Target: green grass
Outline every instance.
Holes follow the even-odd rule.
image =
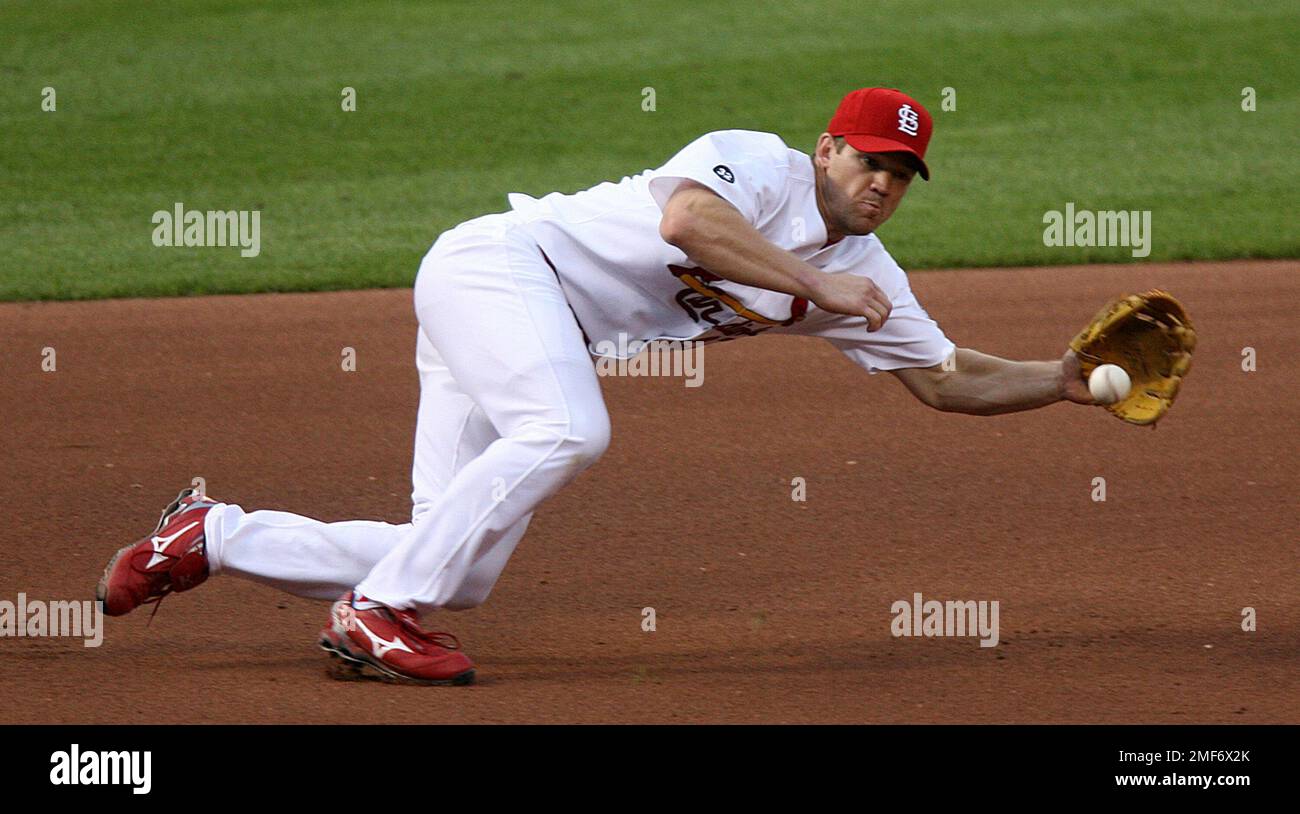
[[[843,91],[870,83],[902,87],[930,107],[936,118],[929,185],[919,181],[881,236],[905,268],[1132,260],[1126,248],[1065,249],[1042,246],[1042,213],[1073,201],[1079,209],[1151,209],[1154,259],[1298,256],[1295,201],[1300,72],[1291,54],[1300,30],[1297,3],[1179,2],[895,2],[591,3],[255,2],[114,3],[41,1],[0,5],[0,300],[409,286],[420,257],[440,231],[473,215],[505,208],[505,192],[571,191],[657,165],[698,134],[712,129],[747,128],[779,132],[791,146],[809,149]],[[178,201],[193,209],[261,209],[262,254],[246,260],[234,249],[155,249],[150,214]],[[342,87],[357,88],[357,112],[340,111]],[[40,111],[41,88],[56,88],[57,112]],[[1257,89],[1258,110],[1241,111],[1241,88]],[[957,111],[939,109],[943,87],[957,89]],[[657,111],[641,111],[642,87],[655,88]]]

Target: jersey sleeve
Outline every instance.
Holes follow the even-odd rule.
[[[873,280],[888,297],[892,307],[889,317],[879,331],[868,332],[869,324],[865,316],[836,314],[815,308],[802,322],[777,331],[822,337],[870,374],[907,368],[923,368],[940,364],[954,352],[956,346],[920,304],[912,291],[907,274],[887,252],[875,235],[864,238],[853,238],[866,250],[834,265],[828,271],[850,270]]]
[[[921,306],[908,288],[906,292],[891,298],[892,310],[888,319],[879,331],[869,332],[866,317],[845,315],[829,315],[806,333],[825,338],[852,361],[871,374],[898,369],[930,367],[941,363],[953,353],[956,346]]]
[[[706,186],[732,205],[752,224],[757,226],[778,209],[787,192],[790,168],[789,150],[779,136],[769,133],[731,130],[708,133],[686,146],[661,167],[648,173],[649,191],[661,210],[677,188],[687,179]]]

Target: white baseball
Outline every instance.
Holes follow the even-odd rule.
[[[1126,398],[1131,388],[1131,380],[1129,376],[1121,367],[1111,364],[1103,364],[1094,369],[1089,377],[1088,384],[1091,395],[1101,404],[1113,404]]]

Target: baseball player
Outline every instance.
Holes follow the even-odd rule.
[[[347,671],[420,684],[470,684],[475,668],[453,635],[422,629],[420,617],[436,609],[463,610],[484,603],[539,505],[602,455],[611,427],[592,358],[597,347],[635,347],[652,339],[720,341],[763,333],[822,336],[868,372],[890,371],[922,402],[939,410],[988,415],[1041,407],[1063,400],[1093,404],[1073,350],[1056,361],[1011,361],[955,346],[915,299],[906,275],[873,233],[895,212],[916,176],[930,178],[924,158],[932,130],[932,117],[918,101],[894,89],[864,88],[845,95],[810,155],[787,147],[775,134],[738,130],[706,133],[655,169],[569,195],[509,196],[511,211],[477,217],[442,234],[422,261],[413,294],[419,325],[416,362],[421,384],[415,440],[411,521],[403,524],[362,521],[327,523],[279,511],[250,511],[186,490],[165,510],[154,534],[116,552],[96,591],[108,615],[120,615],[223,573],[269,584],[300,596],[335,600],[319,642]]]

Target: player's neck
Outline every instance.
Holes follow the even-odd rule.
[[[833,227],[828,216],[828,210],[824,200],[825,173],[817,167],[815,159],[810,156],[813,166],[815,196],[815,201],[827,235],[827,239],[822,248],[835,244],[845,237],[844,233],[840,232]]]

